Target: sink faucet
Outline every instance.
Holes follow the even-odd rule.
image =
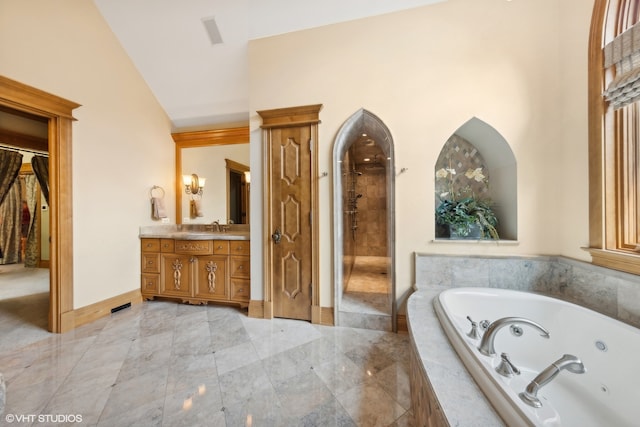
[[[519,396],[524,402],[533,407],[540,408],[542,404],[537,396],[538,391],[544,386],[553,380],[562,370],[566,370],[572,373],[581,374],[586,372],[586,369],[580,359],[575,356],[566,353],[565,355],[553,363],[534,378],[527,386],[524,392],[520,392]]]
[[[491,323],[482,338],[482,340],[478,349],[481,353],[487,356],[492,356],[496,354],[494,343],[495,337],[498,331],[505,326],[516,324],[526,324],[531,326],[538,330],[542,337],[549,338],[549,332],[543,327],[537,323],[526,318],[514,317],[506,317],[497,320]]]
[[[221,230],[220,227],[219,220],[215,220],[210,224],[211,226],[213,231],[218,232],[222,231]]]

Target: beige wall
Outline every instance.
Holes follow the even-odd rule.
[[[396,177],[396,266],[397,296],[401,302],[413,283],[412,253],[507,254],[559,254],[587,260],[587,254],[578,249],[588,243],[587,212],[587,133],[586,86],[588,29],[592,6],[581,0],[496,1],[492,0],[452,0],[443,3],[402,12],[252,41],[249,45],[252,142],[252,206],[261,205],[259,176],[261,140],[257,110],[322,103],[319,149],[319,170],[329,172],[329,178],[320,180],[320,242],[321,306],[333,306],[332,261],[332,143],[342,123],[361,107],[377,115],[388,126],[394,138],[397,170],[408,167],[408,171]],[[494,127],[509,143],[518,163],[518,245],[434,243],[433,167],[443,144],[457,128],[474,116]],[[260,259],[261,219],[252,214],[252,259]],[[252,263],[252,300],[262,296],[261,265]]]
[[[483,254],[560,254],[588,260],[581,248],[588,242],[587,189],[586,51],[592,2],[573,0],[500,1],[492,0],[450,0],[441,4],[250,42],[252,207],[252,259],[261,260],[262,220],[255,209],[261,209],[261,134],[256,110],[322,103],[319,154],[320,171],[330,175],[320,181],[321,306],[333,306],[331,220],[332,192],[331,153],[334,138],[343,122],[361,107],[379,116],[393,133],[397,168],[409,168],[396,179],[396,242],[398,298],[408,292],[413,280],[412,252]],[[174,222],[174,150],[168,119],[90,0],[0,0],[0,74],[82,104],[75,112],[73,157],[74,237],[74,305],[75,309],[139,287],[138,226],[151,224],[148,191],[152,185],[164,186],[170,219]],[[492,126],[510,143],[518,163],[518,246],[433,244],[433,166],[444,141],[460,126],[474,115]],[[252,299],[262,298],[262,264],[252,262]]]
[[[0,75],[16,80],[81,104],[73,114],[78,120],[73,127],[74,309],[139,288],[140,265],[138,232],[139,226],[150,224],[149,190],[153,184],[164,187],[170,217],[174,222],[174,147],[169,120],[92,2],[84,0],[0,0]]]

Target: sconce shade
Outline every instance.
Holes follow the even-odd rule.
[[[250,171],[245,171],[244,173],[245,177],[245,181],[246,183],[250,183],[251,181],[251,176]]]
[[[201,195],[205,184],[206,178],[199,178],[197,174],[193,174],[189,175],[183,175],[183,182],[185,186],[185,192],[188,194],[197,194]]]

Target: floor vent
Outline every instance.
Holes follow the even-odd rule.
[[[114,313],[130,307],[131,307],[131,303],[129,301],[128,303],[121,305],[117,307],[112,308],[111,311],[112,315]]]

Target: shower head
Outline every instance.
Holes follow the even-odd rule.
[[[361,194],[357,194],[356,197],[357,199],[363,197],[363,195]]]

